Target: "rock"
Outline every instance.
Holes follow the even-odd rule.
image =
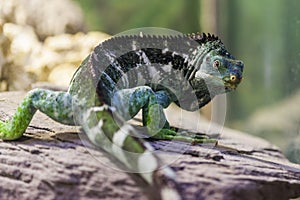
[[[53,0],[49,1],[43,0],[0,0],[0,19],[2,19],[3,23],[12,23],[23,26],[26,25],[32,26],[39,38],[43,40],[47,37],[64,33],[76,33],[80,31],[85,31],[85,26],[83,20],[83,15],[81,10],[78,5],[73,2],[75,1],[65,0]]]
[[[0,57],[2,57],[0,63],[0,69],[1,90],[20,90],[29,88],[29,84],[33,81],[30,77],[29,74],[25,73],[23,66],[27,61],[32,52],[37,51],[41,46],[37,39],[35,34],[33,30],[30,26],[21,26],[9,23],[7,23],[2,26],[2,31],[0,34]]]
[[[86,34],[82,33],[73,34],[64,34],[47,38],[44,42],[40,42],[34,32],[33,28],[29,26],[22,26],[9,23],[3,24],[3,30],[2,37],[0,33],[0,44],[4,44],[0,46],[0,58],[3,57],[0,62],[0,80],[5,83],[0,89],[5,90],[22,90],[30,88],[31,84],[37,81],[49,82],[66,87],[68,86],[73,74],[84,59],[92,50],[98,44],[109,37],[109,35],[99,32],[90,32]]]
[[[146,197],[129,175],[116,170],[116,166],[108,159],[103,152],[97,151],[89,146],[84,146],[77,134],[78,128],[62,125],[51,120],[41,113],[37,113],[25,134],[20,140],[9,142],[0,142],[0,199],[120,199],[145,199]],[[262,139],[233,130],[224,128],[221,133],[218,146],[206,145],[197,145],[189,146],[182,142],[150,141],[155,148],[162,150],[159,156],[175,170],[183,195],[188,199],[233,199],[282,200],[300,197],[300,166],[289,162],[282,154],[278,148]],[[17,104],[25,94],[21,92],[0,93],[0,118],[3,119],[13,114]],[[205,129],[210,125],[202,121],[201,125]],[[179,152],[184,147],[187,151]],[[194,119],[189,121],[194,124]],[[173,117],[179,115],[173,113]]]
[[[45,64],[37,64],[33,69],[30,67],[26,68],[30,71],[35,73],[35,69],[39,70],[45,68],[51,69],[46,80],[52,83],[63,86],[68,86],[74,73],[83,60],[87,57],[94,48],[96,46],[104,40],[110,37],[110,36],[104,33],[98,32],[90,32],[86,34],[78,33],[73,35],[67,34],[49,37],[45,40],[44,48],[49,50],[45,52],[44,57],[47,57],[48,52],[52,52],[56,54],[59,58],[52,60],[48,60],[44,63],[42,58],[38,61]],[[44,79],[39,81],[45,81]]]
[[[48,80],[50,83],[54,83],[61,86],[68,86],[70,83],[71,79],[73,75],[76,71],[77,70],[77,66],[76,65],[68,64],[62,64],[60,65],[59,65],[52,70],[48,78]]]
[[[8,38],[3,35],[3,21],[0,19],[0,51],[0,91],[2,91],[6,89],[7,88],[6,84],[4,84],[3,78],[3,74],[4,66],[6,63],[6,61],[5,56],[6,56],[9,44]]]

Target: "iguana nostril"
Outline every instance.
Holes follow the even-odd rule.
[[[239,60],[237,61],[237,65],[243,66],[243,62]]]

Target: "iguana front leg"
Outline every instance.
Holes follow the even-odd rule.
[[[133,118],[142,108],[143,114],[143,124],[148,130],[149,137],[157,139],[170,140],[174,140],[190,142],[194,144],[197,143],[214,143],[217,141],[204,135],[200,135],[190,134],[187,132],[177,132],[175,128],[170,127],[165,115],[163,109],[169,106],[172,101],[172,99],[168,92],[163,90],[155,92],[148,86],[140,86],[130,89],[124,89],[116,92],[112,100],[113,107],[116,107],[117,111],[127,120]]]
[[[22,136],[29,124],[37,110],[39,110],[58,122],[63,123],[69,125],[74,125],[73,117],[72,104],[72,98],[70,94],[66,92],[59,92],[42,89],[34,89],[29,92],[20,104],[17,109],[11,120],[8,120],[5,122],[0,121],[0,139],[7,140],[12,140],[17,139]]]

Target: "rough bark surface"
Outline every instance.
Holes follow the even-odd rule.
[[[129,175],[120,171],[116,171],[117,167],[107,158],[106,154],[85,146],[78,135],[78,128],[64,126],[53,121],[41,113],[37,113],[25,135],[17,141],[7,142],[0,142],[0,199],[140,199],[146,199],[146,197]],[[176,172],[183,193],[187,199],[265,199],[287,199],[300,197],[300,166],[287,161],[278,148],[263,140],[234,130],[223,129],[219,142],[220,146],[206,145],[196,145],[187,147],[186,143],[172,141],[172,143],[164,141],[152,141],[153,146],[164,151],[159,153],[166,162],[170,164]],[[21,92],[11,92],[9,93],[0,93],[0,116],[1,120],[13,115],[18,102],[26,95]],[[179,149],[185,149],[184,154]]]

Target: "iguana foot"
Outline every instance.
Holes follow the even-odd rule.
[[[161,129],[160,131],[151,137],[152,138],[166,140],[172,140],[188,142],[193,144],[210,143],[214,143],[215,145],[217,144],[217,140],[208,136],[204,134],[198,134],[192,133],[185,131],[179,132],[181,131],[176,131],[173,129]]]
[[[11,131],[11,126],[9,122],[5,121],[0,121],[0,140],[14,140],[19,138],[20,136],[21,135],[17,132]]]

